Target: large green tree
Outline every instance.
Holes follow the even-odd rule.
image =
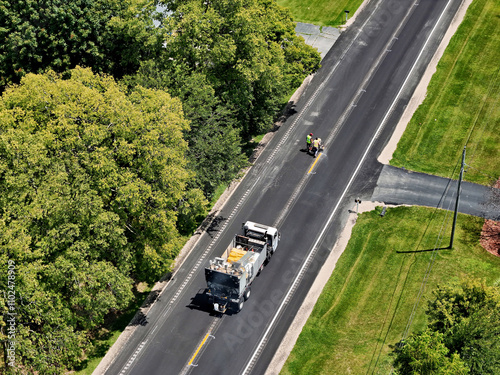
[[[214,90],[203,74],[197,72],[190,75],[177,74],[177,80],[173,84],[172,77],[167,71],[163,70],[153,61],[149,61],[142,64],[137,74],[127,77],[124,81],[130,86],[140,85],[153,88],[165,88],[182,101],[184,114],[190,122],[190,129],[184,133],[189,145],[187,155],[189,166],[195,173],[195,177],[190,181],[190,185],[201,189],[207,197],[211,198],[217,187],[231,181],[247,163],[246,155],[242,151],[242,143],[240,133],[234,112],[228,109],[215,94]],[[186,227],[181,225],[184,233],[187,228],[191,229],[193,225]]]
[[[500,288],[487,286],[484,281],[471,279],[456,285],[448,285],[439,287],[434,293],[434,299],[430,302],[426,313],[429,318],[429,326],[432,330],[442,333],[444,342],[451,352],[459,354],[469,367],[471,374],[500,374],[500,342],[498,338],[500,334]]]
[[[483,281],[470,279],[459,284],[446,285],[438,287],[434,292],[434,298],[430,301],[426,312],[429,322],[427,330],[410,336],[404,343],[400,343],[395,351],[395,366],[400,374],[459,374],[463,373],[472,374],[500,374],[500,344],[498,338],[500,334],[500,289],[496,287],[487,287]]]
[[[316,50],[305,44],[303,39],[295,35],[294,24],[288,10],[279,6],[272,0],[222,0],[215,2],[207,2],[200,0],[180,0],[166,4],[175,11],[165,19],[164,27],[168,32],[165,49],[164,67],[175,77],[199,73],[203,74],[214,90],[216,96],[226,108],[235,114],[240,128],[244,136],[269,130],[276,114],[288,94],[301,83],[304,78],[319,67],[320,57]]]
[[[49,68],[57,72],[64,72],[78,65],[90,67],[97,72],[107,72],[117,77],[135,72],[141,60],[149,59],[156,55],[161,46],[160,29],[154,27],[153,22],[155,8],[153,3],[145,0],[0,0],[0,89],[12,82],[16,83],[27,73],[40,73]]]
[[[397,374],[406,375],[465,375],[469,373],[468,369],[457,354],[449,356],[449,349],[444,345],[441,333],[430,330],[427,330],[416,335],[413,335],[398,348],[396,352],[395,367]]]
[[[110,311],[124,309],[132,299],[132,285],[134,281],[155,281],[167,271],[182,245],[177,229],[177,218],[180,213],[188,224],[191,215],[202,215],[206,203],[198,190],[186,191],[186,185],[191,176],[186,167],[187,142],[181,137],[188,128],[179,100],[171,98],[167,92],[138,87],[127,93],[110,76],[94,75],[88,68],[71,70],[71,78],[64,80],[53,71],[42,75],[27,74],[19,85],[7,89],[0,100],[0,249],[0,290],[6,290],[6,271],[9,260],[16,264],[17,361],[28,369],[46,374],[59,372],[78,363],[88,345],[88,332],[97,328]]]

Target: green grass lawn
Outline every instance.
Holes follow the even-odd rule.
[[[430,83],[426,99],[413,116],[394,154],[391,164],[413,170],[449,177],[458,178],[458,165],[463,148],[467,146],[466,156],[467,172],[464,177],[468,181],[489,185],[500,176],[500,15],[500,2],[496,0],[474,0],[468,10],[465,18],[446,50]]]
[[[486,252],[478,243],[483,221],[482,219],[464,215],[459,216],[453,250],[428,251],[438,247],[446,247],[449,243],[451,213],[434,209],[398,207],[388,210],[384,218],[380,217],[377,210],[360,215],[349,242],[313,311],[281,373],[286,374],[389,374],[391,369],[391,358],[388,354],[393,346],[400,340],[410,319],[413,308],[418,301],[417,312],[411,326],[412,331],[423,328],[426,322],[423,314],[427,301],[436,285],[472,277],[485,278],[488,284],[500,283],[500,259]],[[424,293],[419,300],[419,290],[423,286]],[[429,277],[424,278],[430,266]]]
[[[472,277],[485,278],[488,284],[500,284],[500,259],[486,252],[478,243],[484,220],[460,214],[453,250],[425,251],[449,245],[451,214],[426,208],[402,208],[389,209],[385,217],[381,218],[377,211],[361,214],[348,245],[315,307],[281,373],[288,374],[389,374],[391,370],[391,349],[401,339],[409,323],[410,333],[426,327],[424,309],[432,291],[437,285]],[[431,81],[424,103],[419,107],[399,143],[391,164],[413,170],[449,177],[457,178],[463,147],[467,147],[465,180],[489,185],[500,176],[500,3],[496,0],[473,0],[465,18],[446,50]],[[413,307],[418,306],[412,319]],[[418,297],[423,285],[423,296]],[[297,14],[306,11],[301,7]]]
[[[336,0],[332,1],[318,0],[277,0],[278,4],[289,9],[291,11],[294,21],[299,22],[310,23],[321,26],[337,26],[345,23],[345,10],[349,10],[349,17],[351,17],[363,2],[362,0]]]

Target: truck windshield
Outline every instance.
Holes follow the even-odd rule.
[[[263,233],[256,232],[251,230],[247,230],[246,233],[247,236],[251,237],[251,238],[264,240],[265,238],[265,234]]]

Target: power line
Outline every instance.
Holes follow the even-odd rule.
[[[448,226],[450,215],[450,211],[451,201],[450,201],[446,210],[444,221],[441,225],[441,228],[433,250],[431,260],[427,269],[426,276],[421,284],[417,301],[414,306],[410,320],[405,331],[409,330],[415,314],[420,299],[423,292],[436,255],[436,250],[440,248],[440,244],[442,241],[445,230]],[[378,344],[374,350],[367,372],[368,375],[372,367],[372,363],[376,353],[378,352],[377,358],[373,366],[372,375],[376,369],[384,346],[392,326],[402,298],[403,292],[407,283],[411,270],[417,259],[414,252],[413,257],[413,261],[409,266],[395,307],[393,312],[383,340],[378,351]],[[430,217],[426,228],[415,248],[415,252],[420,248],[434,219],[436,214],[440,208],[441,204],[443,203],[451,185],[449,182],[440,201]],[[389,312],[390,312],[392,306],[392,302],[397,290],[398,284],[396,282],[394,289],[390,304],[389,304],[385,318],[380,331],[379,338],[382,336]],[[403,261],[400,268],[398,279],[400,279],[405,262]],[[454,171],[456,170],[458,163],[455,167]]]
[[[448,224],[450,216],[450,208],[452,200],[451,199],[446,210],[445,216],[441,225],[440,231],[436,240],[428,266],[426,272],[423,277],[417,297],[416,301],[414,305],[406,326],[402,336],[402,341],[408,337],[411,326],[415,317],[418,306],[422,295],[428,280],[428,278],[432,269],[436,254],[436,250],[441,247],[441,243],[443,238],[444,229],[448,227]],[[451,175],[450,181],[456,170],[459,163],[457,162]]]
[[[480,109],[477,113],[475,120],[470,130],[467,138],[465,144],[467,146],[473,133],[477,123],[479,119],[479,117],[485,106],[488,98],[492,96],[491,94],[493,90],[494,84],[499,83],[498,77],[500,70],[500,65],[496,72],[492,75],[492,79],[490,79],[490,84],[486,94],[483,99],[482,104]],[[473,160],[480,142],[474,142],[476,143],[470,157],[471,164]],[[486,122],[483,122],[482,128],[479,138],[479,140],[483,138],[484,133],[486,126]],[[496,107],[493,103],[490,108],[488,116]]]
[[[452,198],[449,204],[433,249],[432,254],[422,280],[413,308],[402,336],[401,342],[406,340],[408,336],[415,317],[421,299],[434,264],[437,253],[437,249],[441,248],[442,243],[445,230],[448,226],[451,212],[450,209]],[[478,122],[480,115],[483,111],[488,99],[495,90],[495,86],[498,82],[497,78],[500,71],[500,66],[490,81],[490,84],[487,92],[484,97],[481,107],[477,114],[467,137],[464,147],[468,145]],[[391,326],[397,311],[397,305],[387,330],[386,335],[382,344],[372,373],[374,372]],[[475,141],[475,146],[471,154],[470,159],[471,164],[480,143]],[[480,128],[479,140],[483,138],[486,127],[485,121]],[[467,167],[475,170],[495,180],[498,178],[482,172],[468,164]],[[404,285],[406,284],[411,267],[409,267],[399,299],[400,300],[404,290]],[[488,112],[488,117],[496,106],[492,104]],[[457,162],[451,176],[454,175],[459,163]],[[433,214],[427,227],[426,233],[434,216]],[[439,208],[439,203],[434,212],[435,213]],[[425,231],[420,242],[421,244]],[[385,327],[385,319],[383,325]],[[371,368],[371,360],[369,368]]]
[[[414,305],[407,324],[402,336],[402,341],[408,337],[410,329],[416,314],[417,309],[428,279],[435,259],[436,251],[439,247],[437,243],[441,244],[443,229],[448,226],[444,224],[449,220],[449,206],[443,220],[440,232],[436,240],[436,244],[435,246],[425,274],[424,274],[416,301]],[[496,77],[500,71],[500,67],[495,74],[495,79],[492,78],[488,91],[485,95],[481,108],[477,113],[475,120],[470,130],[464,146],[464,149],[462,157],[461,175],[463,172],[463,168],[465,165],[465,148],[469,142],[479,119],[480,114],[483,110],[488,98],[493,90],[494,85],[497,81]],[[476,148],[475,146],[472,158],[477,150],[479,142],[476,142]],[[483,125],[480,138],[482,138],[484,133],[485,125]],[[458,165],[458,161],[451,175],[453,177]],[[453,244],[453,232],[450,244],[450,248]],[[457,201],[456,205],[458,206],[458,197],[459,191],[457,191]],[[494,106],[489,110],[492,111]],[[451,199],[449,205],[451,207]],[[456,216],[454,221],[456,224]],[[496,177],[488,176],[494,178]]]

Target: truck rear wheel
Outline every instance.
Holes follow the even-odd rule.
[[[245,291],[244,295],[244,299],[245,301],[249,299],[251,292],[250,287]]]
[[[236,307],[236,312],[240,312],[242,310],[244,303],[244,298],[241,298]]]

